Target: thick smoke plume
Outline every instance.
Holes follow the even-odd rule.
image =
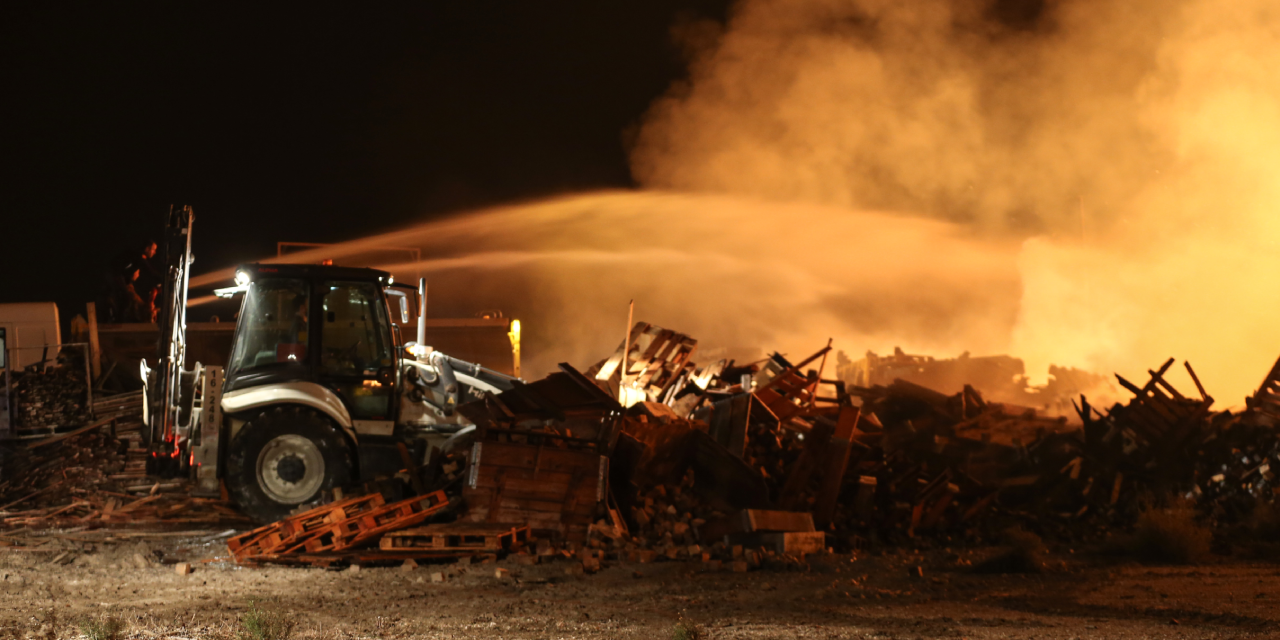
[[[1014,323],[992,323],[986,344],[1003,343],[1038,373],[1051,361],[1143,378],[1143,371],[1172,355],[1192,361],[1212,394],[1232,405],[1253,390],[1280,351],[1280,248],[1280,6],[1268,0],[1042,1],[741,0],[726,25],[684,23],[675,31],[691,51],[689,78],[654,105],[634,138],[633,173],[648,188],[731,194],[778,202],[808,202],[852,210],[873,209],[957,222],[981,237],[1022,239],[1014,277],[1022,282]],[[827,251],[846,254],[848,273],[875,267],[856,236],[821,233],[814,240]],[[912,257],[943,271],[947,258],[925,250]],[[902,334],[918,340],[920,327],[908,320]]]

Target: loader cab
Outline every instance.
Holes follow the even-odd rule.
[[[393,442],[398,409],[396,332],[391,325],[385,289],[391,282],[391,274],[371,269],[310,265],[242,265],[236,272],[237,288],[244,295],[219,406],[227,420],[224,478],[228,491],[246,514],[266,523],[372,472],[381,458],[400,457]]]
[[[372,269],[313,265],[252,265],[241,266],[237,271],[237,283],[245,289],[224,388],[226,393],[260,386],[293,383],[315,383],[336,393],[353,423],[384,423],[389,430],[396,417],[395,386],[397,382],[396,347],[384,288],[392,281],[389,273]]]

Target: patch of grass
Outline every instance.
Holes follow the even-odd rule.
[[[675,625],[673,632],[673,640],[705,640],[707,635],[701,626],[686,620],[682,619]]]
[[[119,640],[125,625],[115,616],[108,615],[97,618],[88,618],[81,620],[78,626],[82,634],[89,640]]]
[[[1189,503],[1178,502],[1166,507],[1149,506],[1140,513],[1133,533],[1126,541],[1126,551],[1144,562],[1162,564],[1187,564],[1202,560],[1209,555],[1212,542],[1212,531],[1196,521],[1194,509]]]
[[[1046,549],[1040,536],[1019,527],[1014,527],[1004,532],[1003,538],[1007,549],[999,554],[980,563],[973,568],[974,573],[1002,574],[1009,573],[1038,573],[1044,569]]]
[[[264,607],[258,600],[250,600],[248,609],[240,618],[241,630],[238,635],[239,640],[288,640],[296,624],[294,619],[277,608]]]

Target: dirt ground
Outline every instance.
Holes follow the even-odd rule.
[[[288,567],[244,568],[218,561],[197,564],[193,575],[179,576],[171,562],[213,559],[226,554],[223,538],[214,533],[173,538],[128,540],[112,544],[62,543],[72,551],[54,564],[55,552],[0,551],[0,637],[78,638],[78,621],[110,614],[124,622],[124,638],[235,638],[250,602],[295,619],[294,638],[496,638],[519,639],[599,638],[669,639],[681,621],[700,626],[708,639],[833,638],[1238,638],[1280,636],[1280,566],[1222,563],[1192,567],[1150,567],[1058,554],[1040,574],[977,575],[967,567],[995,551],[865,554],[809,556],[807,567],[739,573],[709,569],[698,563],[615,564],[594,575],[567,575],[568,560],[528,566],[505,560],[494,563],[425,565],[411,570],[398,567],[333,570]],[[431,581],[435,571],[448,575],[444,584]],[[509,578],[494,577],[497,567],[509,570]]]

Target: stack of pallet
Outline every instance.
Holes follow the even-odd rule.
[[[111,479],[123,482],[142,482],[146,477],[146,465],[148,453],[142,439],[143,417],[143,391],[137,391],[107,396],[95,396],[93,407],[94,414],[99,419],[112,419],[116,436],[121,441],[128,444],[125,452],[126,462],[123,468],[111,475]]]
[[[361,550],[366,546],[376,544],[387,533],[413,527],[442,512],[450,505],[442,490],[429,494],[387,504],[382,495],[377,493],[340,500],[287,518],[229,539],[228,548],[237,561],[243,563],[263,563],[268,562],[325,566],[357,560],[377,559],[378,552]],[[392,555],[393,558],[413,557]]]

